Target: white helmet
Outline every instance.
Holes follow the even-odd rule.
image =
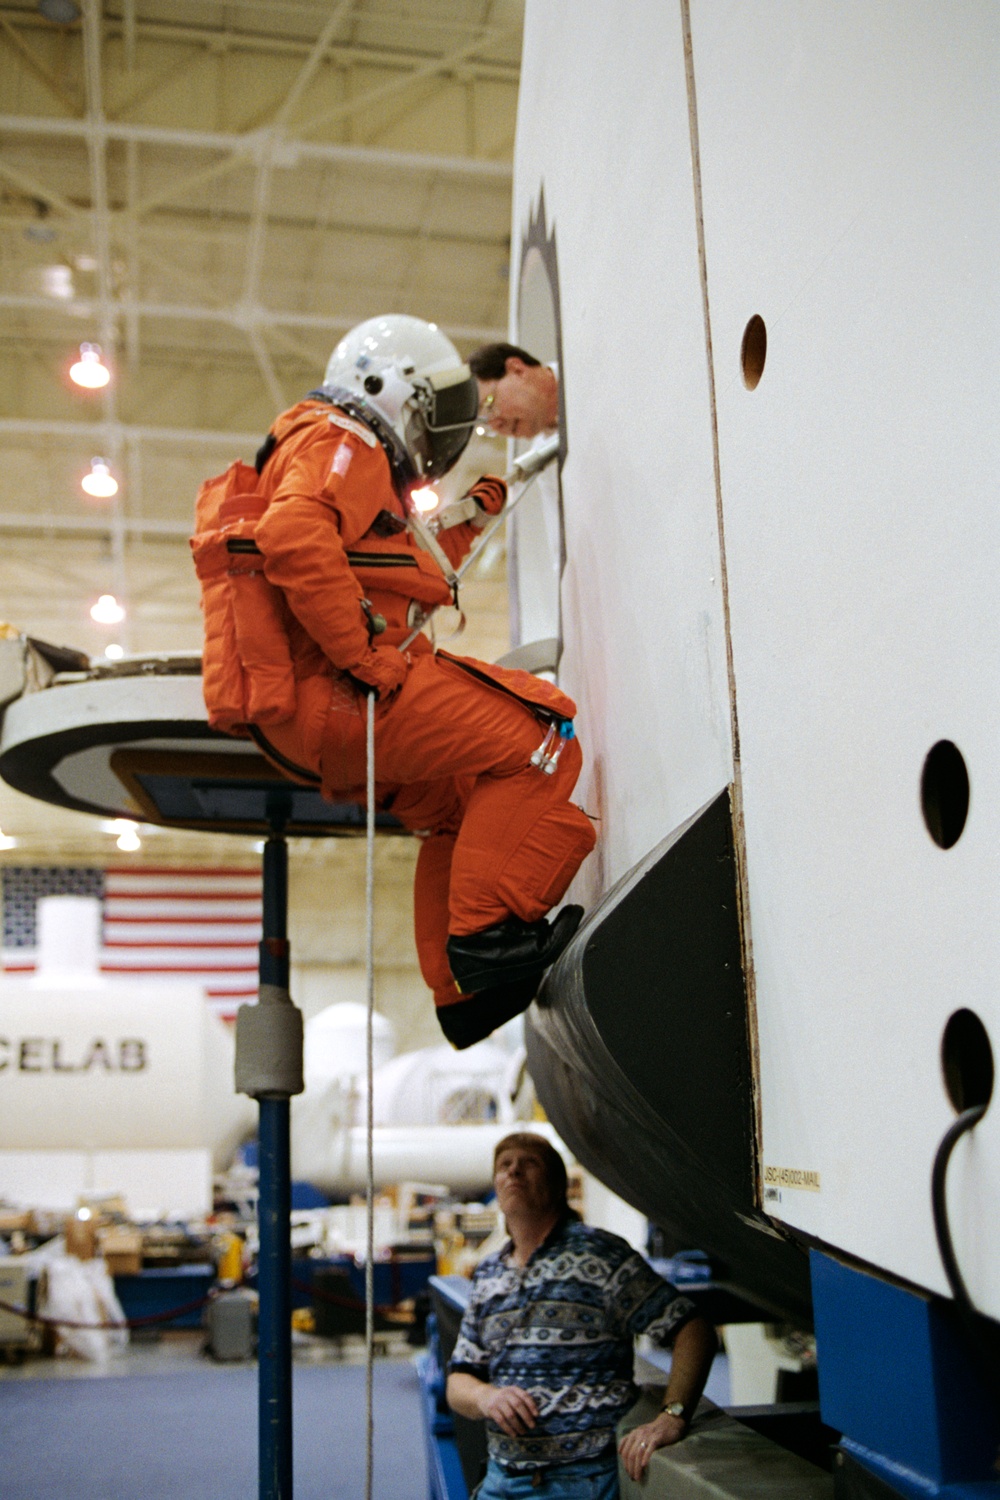
[[[332,353],[324,377],[324,390],[342,389],[373,409],[391,427],[407,450],[419,477],[435,478],[447,472],[459,458],[471,435],[478,411],[478,384],[451,341],[433,324],[408,315],[386,315],[364,321],[344,336]]]

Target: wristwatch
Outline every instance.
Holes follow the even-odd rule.
[[[663,1414],[667,1414],[677,1418],[685,1418],[685,1406],[683,1402],[679,1401],[670,1401],[661,1409]]]

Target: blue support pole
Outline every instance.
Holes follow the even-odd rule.
[[[290,1177],[289,1103],[288,1099],[260,1099],[259,1296],[258,1346],[259,1490],[260,1500],[292,1500],[292,1398],[291,1337]]]
[[[258,1348],[259,1500],[293,1500],[290,1202],[290,1096],[261,1094],[259,1098],[259,1241],[258,1283],[259,1297]],[[263,918],[259,962],[259,984],[287,992],[289,981],[289,946],[287,936],[288,875],[287,845],[283,832],[287,819],[286,801],[278,796],[268,799],[268,814],[272,832],[265,845],[263,861]]]

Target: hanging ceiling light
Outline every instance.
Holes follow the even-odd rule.
[[[117,832],[118,836],[116,840],[117,847],[121,850],[127,852],[135,852],[141,848],[141,842],[138,832],[138,825],[133,821],[125,819],[115,819],[111,830]]]
[[[61,300],[70,300],[74,294],[74,288],[71,267],[59,263],[42,268],[41,273],[42,287],[45,295]]]
[[[119,643],[109,643],[105,648],[104,654],[107,659],[114,661],[121,660],[124,655],[124,649]]]
[[[81,478],[81,485],[86,493],[97,498],[110,498],[118,492],[118,483],[112,474],[106,460],[100,457],[94,457],[91,461],[90,471]]]
[[[102,360],[102,352],[99,345],[85,342],[80,345],[80,359],[70,367],[70,377],[78,385],[87,389],[100,389],[110,381],[110,372]]]
[[[103,593],[90,609],[91,619],[100,624],[118,624],[125,618],[125,610],[113,595]]]

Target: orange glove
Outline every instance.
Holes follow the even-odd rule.
[[[486,515],[494,516],[500,513],[507,499],[507,484],[502,477],[491,475],[485,475],[480,477],[462,498],[471,498]]]
[[[390,697],[403,684],[410,667],[410,658],[392,645],[384,645],[369,650],[360,661],[346,669],[351,677],[355,678],[364,686],[374,688],[379,699]]]

